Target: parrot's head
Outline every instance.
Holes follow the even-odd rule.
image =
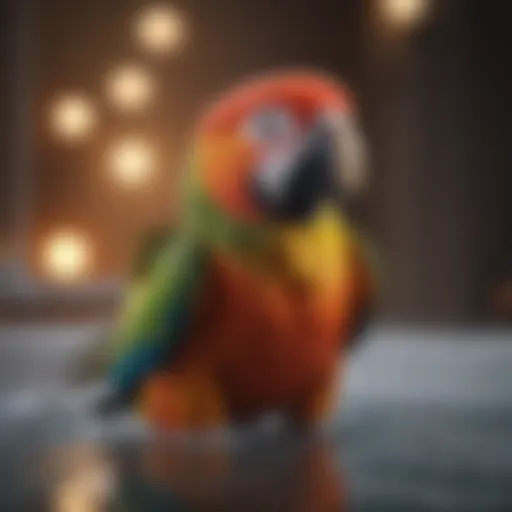
[[[198,125],[195,140],[196,171],[207,194],[217,207],[239,220],[252,222],[296,224],[315,213],[320,204],[334,198],[339,202],[348,201],[360,192],[366,182],[363,142],[357,124],[356,115],[350,95],[344,86],[329,78],[313,72],[286,72],[253,79],[231,90],[215,104]]]

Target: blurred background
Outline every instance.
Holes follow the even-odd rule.
[[[347,393],[358,412],[350,425],[371,424],[383,446],[399,446],[406,431],[417,447],[424,439],[426,424],[402,422],[396,418],[428,418],[429,428],[440,428],[431,450],[461,464],[444,474],[426,455],[411,451],[409,463],[432,468],[419,479],[448,482],[463,467],[466,479],[455,494],[467,501],[420,500],[424,508],[409,505],[410,510],[474,510],[468,506],[478,497],[485,511],[512,509],[512,501],[501,485],[512,473],[510,450],[503,448],[511,433],[512,401],[512,153],[508,139],[511,108],[510,21],[506,2],[477,0],[340,0],[243,2],[239,0],[96,0],[70,2],[63,0],[5,0],[0,3],[0,289],[0,381],[2,421],[44,403],[33,390],[65,388],[73,376],[74,362],[112,319],[141,238],[149,231],[170,224],[177,206],[176,190],[189,134],[204,108],[225,88],[252,73],[284,66],[310,66],[330,72],[347,82],[357,98],[371,153],[371,186],[359,212],[380,248],[385,270],[385,287],[374,330],[350,372]],[[403,403],[440,403],[460,412],[456,423],[443,423],[429,408],[403,412]],[[357,439],[347,450],[374,469],[382,451],[360,452]],[[491,422],[463,435],[467,407]],[[424,488],[426,497],[446,496],[447,489]],[[400,494],[406,485],[399,471],[392,487]],[[381,408],[386,399],[401,406],[383,414]],[[370,503],[385,503],[386,492],[371,495]],[[483,478],[490,486],[477,493]],[[455,436],[462,443],[453,454]],[[484,439],[476,452],[474,439]]]
[[[255,72],[285,66],[312,66],[326,70],[346,80],[358,99],[372,153],[372,187],[362,210],[385,258],[387,286],[381,312],[384,320],[414,323],[470,323],[510,321],[511,225],[512,215],[510,157],[508,134],[509,90],[507,20],[504,3],[475,0],[352,0],[291,4],[287,0],[250,2],[190,0],[170,3],[123,0],[71,3],[58,0],[22,0],[2,3],[1,60],[2,157],[0,214],[3,297],[41,289],[47,291],[92,289],[105,310],[132,262],[135,247],[146,230],[169,222],[175,205],[174,183],[181,170],[185,144],[194,123],[206,105],[228,85]]]

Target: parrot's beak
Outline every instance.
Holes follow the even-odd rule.
[[[276,220],[293,221],[307,217],[315,211],[320,202],[328,196],[333,184],[333,177],[338,164],[336,160],[337,156],[335,135],[327,122],[320,120],[310,132],[303,146],[293,154],[277,160],[265,162],[254,175],[253,190],[260,208]]]

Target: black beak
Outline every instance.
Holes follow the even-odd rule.
[[[277,168],[263,168],[254,174],[253,190],[257,201],[261,208],[274,219],[281,221],[290,221],[299,220],[306,217],[313,212],[320,201],[329,195],[333,182],[333,169],[336,164],[335,159],[336,154],[332,131],[326,122],[319,122],[311,132],[304,148],[290,161],[284,163]]]

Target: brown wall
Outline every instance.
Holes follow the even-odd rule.
[[[369,215],[384,252],[387,288],[382,312],[386,318],[399,321],[443,322],[470,321],[485,317],[485,292],[497,272],[506,262],[506,239],[511,236],[512,200],[512,174],[509,120],[511,84],[506,72],[509,56],[507,2],[472,0],[438,1],[433,22],[406,38],[385,34],[381,25],[367,15],[375,0],[318,3],[317,24],[311,24],[311,8],[282,9],[274,2],[259,2],[246,6],[235,0],[220,0],[214,4],[199,2],[189,7],[200,30],[188,54],[161,77],[174,86],[162,100],[162,112],[154,129],[166,139],[171,131],[183,134],[201,106],[221,89],[253,70],[292,63],[317,65],[345,75],[360,97],[373,150],[374,184],[368,201]],[[111,41],[112,26],[120,21],[126,1],[84,2],[65,10],[63,0],[41,3],[39,38],[38,100],[42,104],[55,89],[78,82],[94,90],[105,64],[98,49],[91,48],[90,31],[95,29],[97,48],[114,46],[111,58],[123,54],[124,39]],[[68,186],[61,176],[77,181],[68,168],[71,164],[54,148],[42,150],[39,144],[34,156],[48,194],[37,196],[37,218],[46,225],[63,213],[69,214],[66,201],[81,211],[76,213],[91,222],[89,197],[61,193],[59,188]],[[0,124],[0,230],[6,221],[8,204],[6,190],[10,154],[8,141],[13,128],[12,89],[8,90],[9,58],[13,61],[12,38],[13,18],[3,15],[7,2],[0,2],[0,114],[6,122]],[[98,210],[97,236],[106,228],[119,232],[121,206],[103,210],[111,201],[109,196]],[[127,253],[125,239],[116,240],[110,231],[103,234],[107,254]],[[74,47],[61,44],[73,32]],[[124,206],[138,216],[141,210],[128,203]],[[80,5],[84,15],[71,15]],[[66,16],[76,25],[71,32]]]
[[[12,45],[12,31],[10,27],[12,20],[9,15],[9,6],[7,2],[0,2],[0,118],[3,122],[0,122],[0,251],[2,251],[5,242],[8,220],[8,197],[7,193],[9,176],[9,124],[11,93],[9,82],[9,66],[12,55],[11,47]]]
[[[394,320],[447,322],[479,320],[485,316],[485,291],[500,256],[499,249],[510,229],[511,213],[511,190],[510,144],[507,140],[506,103],[510,104],[504,73],[506,43],[499,26],[499,13],[492,13],[485,2],[455,0],[439,3],[434,23],[424,27],[407,41],[382,32],[382,27],[368,22],[366,30],[366,79],[370,129],[374,147],[375,186],[371,203],[375,225],[387,257],[388,285],[384,311],[386,317]]]

